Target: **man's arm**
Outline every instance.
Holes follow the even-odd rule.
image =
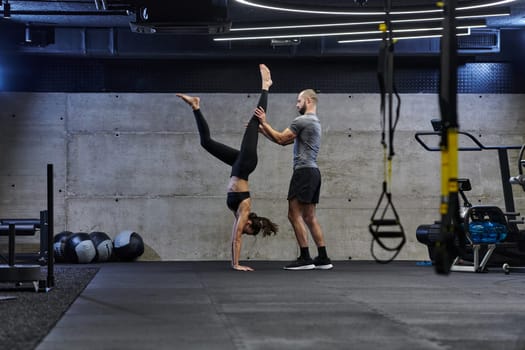
[[[259,128],[259,132],[268,139],[273,142],[275,141],[267,134],[267,133],[264,129],[262,125],[260,123]]]
[[[292,131],[288,127],[281,132],[276,130],[267,122],[266,118],[266,114],[263,108],[258,107],[254,113],[260,121],[261,130],[262,134],[272,141],[278,144],[285,146],[293,143],[297,135]]]

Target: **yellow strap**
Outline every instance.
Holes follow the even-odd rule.
[[[388,176],[387,183],[387,187],[388,189],[391,183],[392,177],[392,158],[389,158],[388,161]],[[389,190],[386,192],[390,192]]]
[[[387,156],[387,149],[385,144],[383,147],[383,156],[384,174],[384,178],[385,182],[388,182],[388,173]]]
[[[458,129],[456,128],[450,128],[448,131],[449,158],[449,177],[451,180],[449,184],[449,192],[453,192],[458,193],[458,185],[457,181],[459,172],[458,136],[459,138]]]
[[[441,182],[441,198],[440,213],[445,216],[448,212],[449,194],[458,192],[458,185],[457,180],[459,172],[458,169],[458,128],[447,128],[447,147],[441,146],[441,175],[442,173]]]
[[[385,144],[383,146],[383,155],[384,175],[384,180],[387,185],[387,192],[389,192],[389,189],[392,178],[392,158],[387,157],[387,148]]]

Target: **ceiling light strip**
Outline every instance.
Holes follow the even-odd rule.
[[[340,18],[330,22],[316,20],[312,20],[312,23],[306,23],[305,20],[293,22],[290,24],[283,24],[283,22],[260,22],[257,26],[243,27],[231,27],[230,32],[264,31],[290,29],[317,28],[351,27],[355,26],[375,24],[379,24],[384,22],[384,13],[382,16],[378,16],[377,19],[372,18],[367,21],[347,21]],[[498,12],[492,13],[485,9],[456,16],[456,19],[473,19],[491,17],[500,17],[510,15],[510,8],[506,8],[502,9],[498,9]],[[442,16],[431,15],[427,17],[420,15],[416,17],[410,16],[392,16],[391,21],[393,23],[429,22],[436,21],[441,21],[445,18]]]
[[[354,35],[363,34],[369,34],[381,32],[378,30],[371,30],[369,31],[341,32],[331,33],[316,33],[294,34],[272,35],[243,36],[239,37],[220,37],[212,39],[215,41],[231,41],[250,40],[273,39],[280,39],[303,38],[323,37],[334,36]]]
[[[235,35],[230,33],[216,37],[212,40],[217,41],[229,41],[252,40],[277,39],[295,39],[304,38],[327,37],[350,35],[354,35],[362,33],[375,33],[380,32],[378,24],[368,24],[353,28],[343,29],[323,28],[326,30],[312,30],[308,31],[297,29],[293,30],[289,29],[277,31],[270,31],[264,32],[262,31],[242,32]],[[392,27],[394,32],[413,32],[438,28],[442,29],[441,22],[421,22],[416,25],[413,23],[401,23]],[[470,19],[456,22],[456,28],[479,28],[486,27],[486,21],[483,19],[474,20]]]
[[[355,11],[351,12],[345,11],[337,11],[315,10],[302,9],[296,8],[297,9],[286,7],[272,6],[268,5],[260,4],[254,1],[242,0],[234,0],[237,2],[248,6],[272,10],[288,12],[302,13],[311,14],[334,15],[379,15],[384,14],[384,11],[361,11],[357,12]],[[423,12],[417,12],[420,13],[441,12],[443,9],[436,9]],[[402,12],[395,12],[396,14],[405,13],[406,12]],[[393,10],[390,14],[394,14]],[[413,12],[407,12],[406,13],[415,13]]]
[[[414,39],[433,38],[437,38],[442,37],[442,33],[430,34],[432,33],[425,34],[421,33],[416,35],[400,35],[394,36],[394,40],[405,40]],[[380,41],[384,39],[380,36],[375,36],[373,37],[372,36],[368,37],[351,39],[340,40],[337,42],[341,44],[354,43],[369,42],[376,41]],[[456,34],[458,36],[466,36],[470,35],[470,30],[466,30],[458,30]]]
[[[330,23],[320,24],[291,25],[271,26],[250,27],[236,28],[231,28],[230,32],[252,31],[263,30],[272,30],[291,29],[314,28],[325,28],[345,26],[355,26],[362,25],[379,24],[385,22],[382,20],[376,20],[378,21],[355,22]]]
[[[484,4],[468,6],[457,7],[456,11],[457,10],[467,10],[483,8],[498,6],[514,2],[515,0],[501,0],[503,1],[498,1]]]
[[[234,0],[237,2],[244,5],[271,10],[290,12],[310,14],[333,15],[352,15],[356,16],[371,15],[380,15],[384,14],[384,11],[368,11],[361,9],[352,11],[338,10],[324,10],[301,8],[284,7],[272,5],[267,5],[259,1],[247,0]],[[511,3],[517,0],[501,0],[499,1],[488,1],[488,2],[475,5],[457,7],[456,10],[469,10],[483,8],[493,7]],[[394,15],[418,14],[429,13],[438,13],[443,12],[441,8],[435,8],[430,7],[419,10],[391,10],[389,14]]]
[[[301,29],[322,28],[345,27],[371,25],[375,25],[383,23],[385,22],[382,20],[376,20],[378,21],[356,22],[331,23],[300,25],[274,25],[251,27],[231,28],[229,32],[263,31],[279,30],[288,29]],[[429,18],[401,19],[395,20],[391,20],[392,23],[402,23],[443,21],[443,17],[433,17]],[[490,16],[485,15],[468,15],[464,16],[458,16],[457,19],[472,19]],[[506,14],[496,14],[492,16],[503,16]]]
[[[320,33],[289,34],[277,35],[259,35],[235,37],[223,37],[212,39],[215,41],[231,41],[254,40],[277,39],[286,39],[309,38],[321,37],[340,36],[349,36],[369,34],[381,34],[382,32],[378,29],[374,30],[367,30],[348,32]],[[441,31],[443,27],[433,27],[429,28],[414,28],[394,29],[393,33],[412,33],[424,31]],[[466,25],[458,26],[457,29],[483,28],[487,26],[484,24],[473,24],[471,25]]]

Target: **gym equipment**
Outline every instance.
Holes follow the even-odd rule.
[[[441,232],[441,228],[440,221],[435,221],[434,224],[427,225],[427,224],[418,226],[416,230],[416,237],[419,242],[427,245],[430,260],[434,263],[435,242],[437,242],[440,237]],[[469,179],[465,178],[461,178],[457,180],[458,184],[458,191],[463,200],[463,207],[464,211],[473,206],[469,201],[464,192],[466,191],[470,191],[472,187]]]
[[[47,252],[48,246],[47,237],[48,239],[47,231],[47,227],[45,224],[47,220],[47,211],[40,211],[40,219],[34,218],[23,218],[25,219],[14,218],[0,219],[0,236],[8,236],[9,232],[8,222],[15,224],[15,236],[32,236],[37,234],[38,231],[40,237],[40,250],[36,254],[34,253],[17,254],[17,260],[26,262],[37,263],[43,266],[47,264]],[[0,255],[0,257],[7,263],[7,259]]]
[[[525,165],[524,152],[525,154],[525,144],[521,147],[518,159],[518,169],[519,175],[512,177],[510,177],[509,182],[512,185],[520,185],[524,192],[525,190],[525,176],[523,172],[523,168]],[[517,263],[519,266],[511,266],[509,262],[505,262],[502,266],[505,274],[509,274],[511,270],[517,271],[521,271],[525,270],[525,268],[523,265],[523,260]],[[517,244],[521,251],[525,251],[525,232],[521,231],[519,232],[524,232],[518,238]],[[516,220],[518,224],[520,223],[524,223],[522,218],[522,221]]]
[[[460,222],[458,188],[457,182],[458,176],[458,134],[459,128],[457,110],[457,51],[456,20],[455,15],[457,0],[450,0],[445,2],[438,2],[439,6],[443,6],[443,32],[441,40],[440,55],[441,61],[439,87],[439,103],[442,129],[440,133],[441,139],[441,197],[440,210],[441,220],[440,233],[435,244],[435,271],[439,274],[448,274],[452,265],[454,257],[460,254],[465,245],[465,233]]]
[[[525,192],[525,176],[523,172],[523,168],[525,165],[525,161],[523,158],[525,151],[525,144],[521,147],[518,160],[518,167],[519,175],[510,178],[509,181],[510,184],[521,185],[522,188]]]
[[[474,136],[467,132],[458,131],[458,136],[462,135],[466,137],[472,142],[473,146],[465,147],[458,147],[458,151],[475,151],[496,150],[498,154],[503,194],[505,205],[505,212],[496,206],[472,206],[463,192],[471,190],[470,180],[466,179],[455,179],[456,185],[459,193],[465,202],[463,206],[464,212],[463,218],[460,218],[457,230],[461,230],[465,235],[465,243],[462,250],[455,250],[449,270],[458,271],[480,272],[485,271],[490,259],[494,261],[502,261],[508,268],[511,261],[520,263],[525,262],[525,231],[520,231],[517,225],[525,222],[516,218],[521,214],[515,211],[513,192],[509,181],[510,177],[508,155],[508,150],[518,149],[522,146],[485,146]],[[437,221],[431,225],[422,225],[417,228],[416,235],[419,242],[427,245],[431,260],[436,264],[437,257],[436,253],[442,231],[442,221]],[[416,141],[428,151],[440,151],[440,147],[430,147],[423,139],[433,136],[441,136],[442,132],[438,121],[432,120],[435,132],[419,132],[415,134]],[[473,266],[463,266],[459,264],[463,260],[473,260]],[[480,229],[476,222],[485,227],[491,227],[485,232],[476,232]],[[455,241],[449,243],[457,246],[461,244],[457,242],[457,235]],[[482,254],[482,261],[479,260]],[[474,254],[470,258],[469,254]]]
[[[126,230],[121,232],[115,237],[114,242],[114,252],[117,258],[123,261],[130,261],[134,260],[139,257],[144,253],[144,245],[142,237],[138,233],[128,230]]]
[[[88,233],[79,232],[71,235],[66,239],[64,246],[64,254],[67,262],[84,264],[91,263],[95,259],[96,255],[96,249]]]
[[[18,285],[28,282],[33,284],[35,291],[47,292],[55,285],[54,276],[53,232],[54,227],[53,196],[53,164],[47,164],[47,210],[40,213],[40,220],[41,249],[43,249],[43,242],[46,242],[46,250],[40,252],[41,257],[45,257],[47,264],[47,276],[45,280],[40,279],[41,275],[41,265],[16,264],[16,256],[15,252],[16,238],[17,234],[32,234],[36,228],[36,224],[35,219],[3,219],[2,224],[8,226],[8,263],[0,265],[0,282],[12,282]],[[18,232],[17,225],[20,230]],[[45,238],[41,237],[45,234]]]
[[[391,8],[391,1],[385,1],[386,22],[379,27],[383,33],[383,39],[379,55],[378,74],[378,79],[381,92],[381,103],[380,107],[382,132],[381,143],[384,155],[383,163],[384,167],[384,179],[382,185],[382,192],[370,219],[369,230],[373,238],[371,244],[370,251],[376,262],[381,263],[387,263],[393,260],[398,255],[406,241],[405,233],[396,210],[392,201],[392,196],[389,186],[391,182],[392,172],[392,159],[395,154],[393,145],[395,128],[399,119],[399,114],[401,101],[394,84],[393,71],[394,67],[393,60],[394,43],[389,13]],[[391,256],[387,259],[382,259],[377,256],[374,247],[376,243],[387,252],[393,252]],[[388,147],[386,141],[386,96],[388,96],[388,132],[389,142]],[[393,94],[395,94],[397,101],[396,115],[393,119]],[[393,215],[388,218],[387,215]]]
[[[56,235],[55,235],[53,243],[55,260],[58,262],[65,262],[66,260],[65,256],[64,249],[65,242],[69,236],[73,234],[73,232],[69,231],[63,231]]]
[[[97,255],[96,253],[95,261],[100,262],[105,262],[110,260],[112,256],[113,252],[113,243],[110,237],[106,233],[102,232],[91,232],[89,235],[96,249]]]
[[[505,216],[499,207],[492,206],[472,206],[466,211],[463,221],[464,229],[468,242],[467,246],[473,250],[472,265],[464,265],[461,258],[459,256],[455,258],[451,267],[451,271],[482,272],[486,270],[487,265],[499,243],[505,240],[507,236],[507,224]],[[483,254],[481,250],[486,244],[485,251]],[[482,253],[482,261],[479,260]]]

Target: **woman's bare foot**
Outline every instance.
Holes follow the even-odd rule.
[[[178,93],[175,95],[179,97],[189,105],[190,105],[193,110],[196,110],[200,108],[200,98],[182,94]]]
[[[264,90],[268,90],[273,83],[271,79],[271,76],[270,71],[266,65],[262,64],[259,65],[261,74],[262,82],[262,89]]]

